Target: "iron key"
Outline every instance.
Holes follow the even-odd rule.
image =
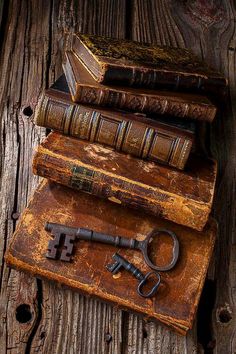
[[[146,274],[144,274],[136,267],[119,254],[115,253],[112,257],[115,262],[113,264],[109,264],[105,267],[113,274],[117,274],[122,267],[129,272],[135,277],[137,278],[139,282],[138,284],[137,291],[139,295],[145,298],[149,298],[153,297],[156,293],[159,287],[161,282],[161,278],[159,274],[155,271],[151,271]],[[153,286],[149,292],[144,292],[143,289],[148,282],[150,281],[151,277],[155,277],[156,281]]]
[[[157,271],[167,271],[172,269],[176,265],[179,255],[179,243],[176,234],[172,231],[165,229],[153,229],[142,242],[135,239],[119,236],[115,236],[97,232],[89,229],[72,227],[55,223],[46,222],[45,226],[45,230],[51,232],[55,239],[49,241],[48,248],[47,258],[55,259],[59,258],[63,261],[70,261],[73,251],[74,242],[76,239],[81,240],[91,241],[108,244],[118,247],[133,249],[141,251],[145,261],[148,266]],[[148,254],[148,248],[154,238],[163,233],[172,238],[173,245],[171,262],[163,266],[155,265],[151,260]],[[63,251],[60,251],[61,247]]]

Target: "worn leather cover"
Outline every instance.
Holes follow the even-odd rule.
[[[189,159],[185,171],[178,171],[169,167],[141,160],[105,147],[69,137],[53,131],[38,148],[33,160],[33,169],[34,173],[60,183],[112,201],[121,204],[136,208],[198,230],[202,230],[208,219],[212,204],[216,177],[216,165],[215,161],[195,156]]]
[[[98,83],[92,76],[76,56],[71,51],[67,51],[64,58],[63,67],[71,93],[73,101],[78,103],[95,105],[121,109],[144,113],[154,113],[164,115],[170,115],[187,119],[193,119],[207,121],[211,122],[214,118],[216,113],[216,107],[210,102],[208,98],[201,95],[182,93],[160,90],[143,89],[120,86],[109,86]]]
[[[185,131],[189,131],[193,133],[194,134],[196,134],[197,127],[199,124],[203,125],[203,122],[198,122],[195,120],[190,120],[178,117],[176,117],[168,115],[163,115],[151,114],[147,116],[146,114],[142,113],[137,113],[136,111],[135,115],[141,116],[143,118],[147,117],[149,118],[165,124],[179,128]],[[69,100],[71,100],[71,96],[70,92],[66,78],[64,74],[62,74],[50,87],[49,89],[62,94]],[[87,105],[85,106],[89,106],[94,108],[94,105]],[[129,113],[124,111],[118,110],[121,112]],[[101,107],[102,111],[103,110],[105,109]]]
[[[119,307],[138,313],[144,314],[146,318],[158,320],[183,334],[191,327],[198,304],[214,243],[216,232],[216,222],[211,218],[202,233],[151,216],[147,216],[140,212],[120,206],[84,193],[67,188],[44,180],[38,188],[25,211],[21,217],[12,241],[6,253],[6,261],[8,265],[21,270],[29,272],[34,275],[61,283],[87,294],[112,303]],[[135,238],[142,240],[153,228],[166,228],[175,232],[179,239],[180,245],[180,258],[175,268],[168,272],[161,272],[161,286],[156,296],[151,299],[145,299],[136,294],[137,282],[129,272],[122,271],[114,277],[104,266],[112,261],[111,257],[117,249],[109,245],[79,241],[75,245],[75,253],[72,263],[67,263],[45,258],[48,242],[51,238],[50,234],[43,229],[46,221],[58,222],[72,226],[84,227],[111,234]],[[159,262],[163,264],[169,260],[171,243],[161,237],[161,243],[156,244],[152,250],[158,258]],[[150,270],[145,264],[141,254],[137,251],[118,249],[119,253],[126,257],[145,273]]]
[[[35,124],[55,130],[73,137],[83,139],[113,147],[117,150],[145,159],[162,163],[181,169],[185,166],[191,150],[194,137],[193,132],[185,130],[134,114],[108,109],[99,109],[99,107],[94,107],[76,104],[71,101],[64,92],[51,88],[45,92],[39,100],[35,114]]]
[[[224,91],[228,81],[222,75],[214,71],[201,61],[187,49],[179,48],[165,47],[144,43],[135,42],[130,40],[110,38],[92,35],[80,34],[73,34],[71,37],[71,43],[69,48],[75,53],[98,82],[113,84],[116,82],[128,86],[146,86],[150,88],[157,87],[168,89],[218,93]]]

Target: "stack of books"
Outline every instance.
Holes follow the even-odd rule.
[[[85,293],[162,322],[184,335],[192,325],[212,252],[217,228],[215,220],[209,216],[212,207],[217,169],[215,161],[199,154],[196,130],[196,124],[210,124],[216,116],[216,107],[209,98],[225,93],[226,80],[187,50],[143,44],[127,40],[121,40],[90,35],[72,34],[67,38],[68,44],[64,56],[63,68],[64,73],[40,98],[35,114],[35,124],[53,130],[39,146],[34,157],[33,168],[34,173],[44,178],[22,216],[6,256],[7,263],[13,267],[28,271],[37,276],[57,281]],[[83,241],[77,242],[72,262],[66,263],[46,258],[48,243],[52,237],[45,229],[46,222],[60,223],[69,226],[91,229],[102,233],[142,240],[154,229],[167,229],[176,234],[180,245],[180,255],[175,267],[167,272],[161,272],[161,285],[155,297],[144,300],[136,291],[138,281],[125,271],[114,277],[105,269],[115,251],[114,246]],[[171,257],[171,241],[165,237],[152,248],[152,257],[157,258],[159,264],[165,264]],[[145,272],[149,270],[140,253],[133,250],[119,249],[122,255]]]

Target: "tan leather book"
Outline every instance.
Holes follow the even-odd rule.
[[[162,88],[171,90],[190,91],[219,94],[220,92],[224,93],[227,82],[223,75],[213,70],[204,62],[200,60],[188,49],[164,46],[164,47],[146,43],[141,43],[125,39],[118,39],[86,34],[73,34],[71,38],[71,47],[68,47],[76,54],[96,80],[101,83],[112,84],[118,83],[127,86],[137,86],[153,88]]]
[[[164,115],[169,115],[182,118],[200,120],[212,122],[216,114],[216,107],[212,104],[208,98],[201,95],[166,91],[125,87],[123,86],[109,86],[98,83],[75,55],[70,51],[66,51],[63,65],[63,69],[67,79],[73,101],[79,103],[86,104],[90,104],[107,107],[122,109],[136,112],[147,113],[152,113]]]
[[[57,89],[51,88],[43,94],[38,103],[35,115],[35,123],[40,126],[55,130],[70,136],[113,147],[118,151],[121,151],[141,158],[166,164],[180,169],[184,168],[190,153],[194,139],[194,134],[192,131],[165,124],[165,123],[130,113],[115,110],[76,104],[72,102],[68,95]]]
[[[121,308],[144,315],[146,319],[159,321],[180,333],[185,334],[192,326],[214,244],[216,232],[216,221],[210,219],[203,232],[198,232],[152,216],[148,216],[140,212],[120,206],[81,192],[70,189],[44,180],[36,191],[27,208],[22,215],[5,257],[7,264],[12,267],[28,272],[40,278],[48,279],[65,285],[90,296],[95,296],[103,301],[112,303]],[[72,262],[65,262],[46,258],[48,243],[53,237],[43,229],[47,221],[61,223],[71,226],[89,228],[97,231],[114,235],[120,235],[141,240],[154,228],[163,228],[171,230],[176,233],[180,244],[180,257],[175,267],[167,272],[161,272],[161,284],[155,296],[149,299],[145,299],[137,294],[137,281],[131,274],[124,270],[114,276],[106,270],[106,265],[112,262],[112,255],[117,251],[135,265],[144,273],[150,270],[146,265],[140,252],[131,250],[121,249],[108,245],[83,241],[77,241]],[[159,262],[168,262],[171,250],[171,245],[167,238],[161,237],[156,249],[154,244],[152,251],[156,256]]]
[[[178,171],[169,167],[141,160],[105,147],[69,137],[53,131],[48,136],[38,148],[33,160],[33,173],[45,177],[62,184],[109,200],[116,203],[129,206],[164,218],[175,222],[179,224],[188,226],[201,231],[206,224],[212,205],[216,176],[216,162],[193,155],[189,160],[185,171]]]

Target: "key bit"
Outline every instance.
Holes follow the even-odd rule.
[[[113,274],[117,274],[119,272],[120,268],[122,268],[123,265],[118,261],[114,262],[113,264],[109,264],[105,267]]]
[[[156,293],[159,287],[161,280],[160,274],[155,271],[151,271],[146,274],[146,275],[141,272],[138,268],[128,261],[123,257],[117,253],[115,253],[112,257],[115,261],[115,262],[106,266],[107,270],[109,271],[113,274],[117,274],[119,270],[123,267],[124,269],[128,271],[135,277],[139,280],[139,285],[138,283],[137,291],[139,295],[145,298],[149,298],[154,296]],[[152,289],[148,292],[147,293],[143,292],[143,288],[148,282],[153,275],[157,280]]]

